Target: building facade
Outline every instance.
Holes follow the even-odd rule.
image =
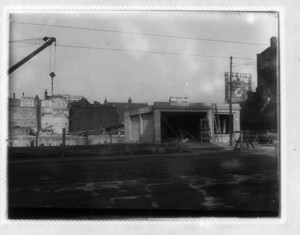
[[[42,99],[41,112],[41,132],[43,133],[54,134],[62,134],[64,129],[65,129],[67,133],[69,129],[69,104],[67,100],[63,97],[59,95],[49,96],[45,95],[45,99],[43,101]]]
[[[278,95],[279,71],[278,48],[278,43],[276,37],[272,37],[270,41],[270,47],[269,47],[259,54],[257,56],[257,87],[256,92],[249,92],[246,101],[241,104],[242,109],[241,114],[241,120],[242,129],[259,130],[271,130],[276,131],[278,128],[278,115],[279,111],[278,108],[279,102]]]
[[[16,98],[14,93],[13,98],[9,98],[9,135],[27,135],[34,134],[40,129],[41,125],[40,111],[41,101],[38,96],[34,97],[30,97],[22,96],[20,99]]]
[[[201,120],[207,120],[211,138],[216,131],[214,127],[214,120],[217,116],[213,113],[211,104],[199,103],[190,103],[184,106],[180,106],[173,105],[168,102],[155,102],[154,105],[125,113],[125,142],[140,142],[144,143],[151,142],[168,142],[174,139],[180,139],[183,132],[188,133],[196,140],[201,141]],[[229,122],[230,118],[229,111],[229,104],[218,104],[218,115],[221,123],[220,130],[222,133],[223,142],[229,142]],[[233,131],[240,131],[240,108],[238,104],[234,104],[232,109],[233,119]]]

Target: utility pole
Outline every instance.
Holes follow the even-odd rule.
[[[233,124],[232,113],[232,56],[230,56],[230,73],[229,77],[230,75],[229,86],[229,107],[230,111],[229,126],[229,134],[230,142],[230,146],[232,146],[232,137],[233,133],[232,129],[233,125],[231,124]]]

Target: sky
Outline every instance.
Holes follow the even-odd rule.
[[[12,66],[37,48],[43,43],[40,39],[46,36],[56,38],[57,45],[47,48],[9,75],[9,95],[15,92],[18,99],[24,91],[25,96],[36,96],[43,97],[45,88],[51,95],[51,86],[50,71],[56,74],[54,80],[54,94],[67,94],[85,96],[90,102],[97,101],[103,103],[105,98],[111,102],[126,102],[130,96],[133,102],[147,102],[151,104],[155,101],[168,101],[170,96],[187,96],[190,102],[210,102],[225,103],[225,82],[224,73],[230,70],[230,56],[233,56],[233,72],[246,73],[251,73],[253,78],[253,92],[256,86],[256,55],[266,49],[270,44],[270,38],[278,35],[278,19],[275,13],[180,11],[96,11],[94,12],[71,12],[15,13],[10,15],[10,55],[9,62]],[[33,39],[24,41],[18,40]]]

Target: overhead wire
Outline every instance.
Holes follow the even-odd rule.
[[[24,44],[20,45],[12,45],[11,44],[10,49],[23,49],[24,48],[36,46],[36,44]]]
[[[58,25],[54,25],[37,23],[33,23],[23,22],[14,21],[10,23],[18,24],[33,25],[40,26],[53,27],[60,28],[64,28],[80,30],[97,31],[102,32],[119,33],[136,35],[140,35],[156,37],[174,38],[181,39],[187,39],[194,40],[207,41],[225,43],[242,44],[253,45],[262,46],[269,45],[264,43],[248,42],[239,41],[227,40],[214,39],[206,38],[190,37],[184,36],[166,35],[162,34],[146,33],[137,32],[123,31],[117,30],[99,29],[82,27],[66,26]]]
[[[142,53],[157,54],[173,55],[180,56],[185,56],[200,57],[211,58],[228,59],[231,57],[227,56],[221,56],[211,55],[193,54],[186,54],[173,52],[169,52],[151,51],[134,50],[128,49],[108,48],[100,47],[93,47],[81,46],[69,45],[59,44],[56,46],[62,47],[66,47],[86,49],[90,49],[105,50],[111,51],[130,52]],[[250,60],[255,60],[254,58],[240,57],[234,57],[235,59]]]
[[[24,39],[14,40],[10,40],[9,43],[21,43],[25,41],[29,41],[38,40],[42,41],[43,39],[39,37],[40,38],[30,38]]]
[[[52,52],[51,48],[52,48],[50,45],[49,49],[50,53],[49,54],[49,59],[50,63],[48,64],[50,64],[49,67],[49,75],[51,73],[52,65]]]
[[[82,46],[74,45],[60,44],[55,45],[58,47],[74,48],[83,49],[89,49],[102,50],[109,51],[128,52],[140,53],[155,54],[173,55],[178,56],[185,56],[198,57],[211,58],[228,59],[231,57],[227,56],[208,55],[198,54],[188,54],[172,52],[151,51],[135,50],[130,49],[110,48],[100,47]],[[255,60],[255,58],[245,57],[234,57],[234,59],[243,60]]]
[[[251,65],[256,65],[256,62],[254,62],[250,63],[238,64],[233,64],[233,67],[245,66],[248,65],[246,66]]]
[[[11,23],[34,25],[52,27],[65,28],[85,30],[101,31],[106,32],[120,33],[124,33],[138,35],[157,36],[161,37],[178,38],[185,39],[202,40],[218,42],[229,43],[239,43],[246,44],[261,45],[265,45],[267,44],[235,41],[221,40],[213,39],[195,38],[191,37],[175,36],[158,34],[142,33],[123,31],[112,30],[100,29],[85,28],[81,27],[66,26],[54,25],[35,23],[17,22],[15,21]],[[230,57],[222,56],[209,55],[189,54],[185,54],[173,52],[150,51],[134,50],[130,49],[108,48],[103,47],[81,46],[73,45],[59,44],[57,46],[62,47],[74,48],[87,49],[106,50],[109,51],[132,52],[138,53],[159,54],[171,55],[182,56],[190,56],[197,57],[214,58],[227,59]],[[42,42],[42,38],[29,38],[31,39],[26,39],[10,41],[11,42],[19,42],[26,43],[26,41],[35,40],[41,40],[38,42]],[[254,58],[236,57],[234,59],[255,60]],[[55,49],[56,49],[56,45],[55,44]]]
[[[13,40],[9,41],[10,45],[10,49],[15,49],[29,47],[34,45],[35,44],[40,44],[38,43],[42,42],[42,38],[27,38],[29,39],[25,39]]]

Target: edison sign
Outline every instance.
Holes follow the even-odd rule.
[[[189,104],[189,102],[188,97],[170,97],[170,105],[175,106],[188,106]]]
[[[232,73],[231,77],[232,79],[232,103],[239,103],[245,100],[247,96],[247,92],[252,90],[251,83],[252,85],[252,78],[251,74],[247,73]],[[229,72],[225,72],[225,100],[228,104],[230,100],[230,74]]]

